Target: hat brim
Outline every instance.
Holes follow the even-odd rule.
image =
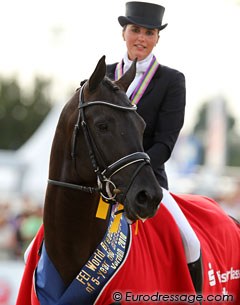
[[[155,29],[162,30],[168,25],[167,23],[163,25],[155,24],[147,24],[143,21],[145,20],[140,20],[137,18],[135,18],[131,17],[131,18],[123,16],[119,16],[118,19],[119,23],[122,27],[128,24],[133,24],[144,27],[150,29]]]

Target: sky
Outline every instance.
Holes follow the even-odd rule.
[[[92,0],[82,1],[70,0],[66,1],[52,0],[10,0],[6,1],[0,0],[0,75],[6,77],[17,76],[22,86],[27,88],[31,83],[35,75],[38,75],[53,79],[53,95],[56,103],[67,101],[71,95],[69,89],[77,88],[81,80],[89,78],[101,56],[105,54],[107,63],[119,62],[126,51],[121,34],[121,28],[117,20],[118,16],[125,14],[125,0]],[[235,0],[152,0],[152,2],[163,5],[166,9],[163,22],[168,24],[167,28],[160,32],[160,40],[154,52],[160,63],[184,72],[186,78],[187,96],[186,116],[184,130],[190,130],[204,101],[222,96],[228,100],[230,110],[240,122],[240,93],[239,89],[240,53],[240,3]]]

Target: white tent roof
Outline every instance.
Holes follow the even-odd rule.
[[[63,107],[62,103],[59,103],[54,106],[40,126],[24,145],[16,151],[0,151],[0,187],[2,192],[19,192],[36,196],[42,198],[45,194],[45,192],[48,175],[49,160],[52,142],[60,113]]]
[[[23,177],[22,186],[22,191],[28,193],[45,193],[45,191],[48,175],[49,160],[52,142],[59,117],[60,113],[62,109],[62,105],[57,104],[53,108],[40,126],[37,130],[32,136],[17,152],[18,157],[27,167]]]

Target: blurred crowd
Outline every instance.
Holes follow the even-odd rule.
[[[31,198],[24,196],[18,203],[18,207],[11,201],[0,201],[0,259],[23,259],[23,255],[27,247],[37,232],[42,223],[43,209],[43,204],[37,202]],[[240,221],[240,181],[239,181],[232,192],[215,199],[222,207],[226,212],[228,214]]]
[[[23,255],[27,247],[37,232],[42,222],[43,209],[42,206],[29,197],[22,197],[18,202],[17,209],[15,202],[3,200],[0,204],[0,259],[23,259]]]

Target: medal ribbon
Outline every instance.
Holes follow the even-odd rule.
[[[142,96],[143,95],[151,80],[159,66],[159,64],[157,61],[155,56],[154,55],[149,65],[139,82],[133,93],[130,98],[132,104],[137,105]],[[115,80],[116,80],[120,79],[121,76],[122,78],[123,72],[123,60],[117,64],[115,71]]]

